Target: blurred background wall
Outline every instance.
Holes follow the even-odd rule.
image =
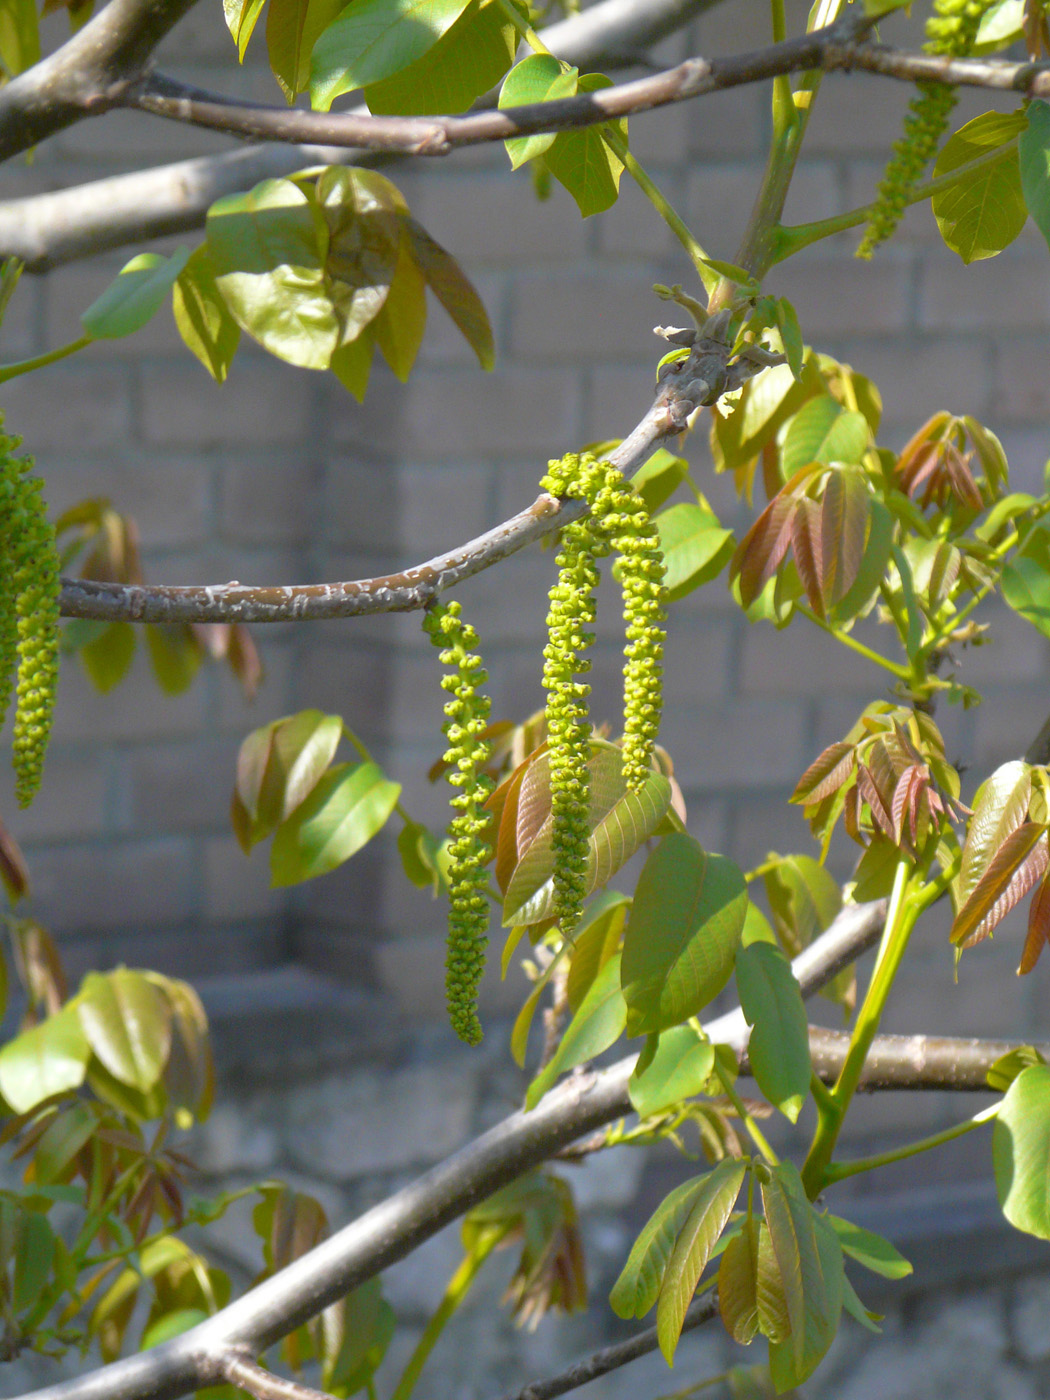
[[[405,806],[435,827],[445,822],[447,793],[423,776],[443,749],[436,660],[413,615],[254,630],[268,676],[251,706],[225,671],[208,666],[182,697],[161,697],[140,654],[128,681],[101,697],[73,659],[64,665],[56,729],[42,791],[31,811],[15,816],[8,785],[0,802],[31,864],[34,914],[58,935],[73,970],[125,961],[185,975],[202,988],[214,1017],[227,1098],[198,1144],[202,1167],[226,1180],[283,1169],[323,1194],[337,1220],[516,1104],[523,1080],[507,1063],[504,1019],[520,1004],[522,982],[488,977],[483,1008],[491,1033],[480,1053],[456,1044],[442,1012],[443,908],[405,884],[391,842],[380,839],[335,874],[290,892],[269,890],[266,846],[244,858],[229,829],[228,806],[238,745],[248,729],[307,705],[340,712],[403,786]],[[167,309],[143,332],[4,385],[0,405],[39,463],[55,513],[82,497],[104,495],[138,521],[152,582],[302,582],[372,575],[424,559],[474,535],[531,501],[547,459],[586,442],[624,435],[648,406],[660,346],[651,328],[668,317],[651,283],[691,282],[687,259],[625,175],[616,207],[584,222],[559,185],[541,205],[526,173],[510,174],[502,147],[388,167],[416,215],[459,259],[486,301],[496,334],[498,366],[488,377],[436,305],[416,372],[404,387],[377,366],[363,407],[332,379],[280,365],[245,343],[221,389],[183,349]],[[937,408],[973,413],[1002,436],[1016,489],[1039,489],[1050,444],[1050,254],[1031,226],[999,259],[966,268],[942,246],[929,207],[917,207],[871,265],[853,261],[854,234],[827,241],[774,272],[767,287],[795,302],[806,339],[871,376],[883,391],[885,442],[898,446]],[[773,849],[813,851],[801,817],[783,801],[807,763],[883,691],[882,676],[801,622],[782,634],[745,624],[720,580],[673,609],[664,732],[698,838],[749,867]],[[874,1385],[860,1341],[843,1342],[831,1395],[934,1396],[948,1376],[960,1395],[1047,1395],[1046,1284],[1020,1279],[904,1307],[892,1320],[898,1368],[897,1388]],[[732,258],[758,183],[768,129],[768,92],[753,86],[667,109],[632,123],[630,144],[715,256]],[[994,1222],[987,1138],[977,1133],[912,1170],[905,1163],[863,1188],[881,1195],[855,1204],[923,1245],[923,1288],[955,1288],[990,1269],[1026,1268],[1040,1257]],[[1017,920],[965,959],[956,985],[942,917],[920,927],[913,970],[890,1006],[887,1030],[1048,1037],[1047,969],[1019,981]],[[993,643],[960,659],[964,678],[985,691],[984,706],[938,716],[967,784],[1022,750],[1050,712],[1050,659],[1040,636],[995,602],[984,609]],[[787,211],[790,221],[834,215],[869,199],[910,94],[904,85],[833,74],[822,91]],[[458,591],[483,640],[497,717],[521,717],[542,704],[540,647],[552,556],[533,548]],[[0,198],[16,197],[227,147],[218,137],[123,113],[79,124],[0,172]],[[78,335],[78,318],[131,252],[25,279],[0,334],[2,359],[32,356]],[[596,1213],[589,1241],[600,1279],[614,1276],[634,1224],[683,1169],[670,1155],[648,1166],[622,1153],[573,1177]],[[279,100],[253,55],[237,70],[218,4],[203,0],[161,49],[161,67],[199,84]],[[480,1395],[508,1388],[511,1366],[542,1368],[593,1339],[606,1314],[525,1349],[468,1312],[475,1378],[442,1361],[435,1394]],[[756,0],[728,0],[661,49],[662,59],[737,51],[767,42],[765,9]],[[856,1144],[934,1130],[964,1111],[941,1096],[885,1096],[865,1104]],[[594,715],[615,720],[620,704],[615,609],[608,606],[596,660]],[[713,504],[729,524],[745,520],[728,482],[712,475],[704,425],[684,445]],[[400,1285],[409,1315],[456,1253],[448,1235]],[[958,1342],[976,1330],[1006,1370],[958,1375]],[[924,1363],[933,1333],[943,1338],[944,1372]],[[640,1384],[628,1371],[602,1393],[615,1396]],[[966,117],[992,104],[965,96]],[[319,1139],[307,1104],[326,1119]]]

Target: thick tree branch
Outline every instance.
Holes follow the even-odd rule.
[[[121,103],[129,85],[141,80],[145,66],[157,45],[196,0],[111,0],[104,9],[54,53],[0,88],[0,160],[26,150],[59,130],[87,116],[98,115]]]
[[[550,1092],[533,1111],[516,1113],[205,1322],[173,1340],[90,1373],[32,1393],[22,1400],[168,1400],[222,1380],[231,1354],[257,1355],[336,1299],[406,1255],[450,1221],[577,1138],[632,1111],[626,1087],[637,1057],[632,1055],[603,1070],[578,1073]],[[884,902],[844,910],[826,932],[791,964],[806,996],[814,994],[845,961],[851,961],[879,938],[885,915]],[[743,1052],[749,1031],[739,1009],[708,1024],[712,1038]]]
[[[60,607],[64,616],[143,622],[231,622],[253,623],[326,619],[421,609],[444,590],[480,572],[582,515],[584,504],[541,494],[531,506],[479,537],[450,552],[391,576],[327,584],[253,587],[236,583],[196,586],[147,586],[64,579]],[[722,342],[700,342],[687,360],[666,370],[651,408],[608,459],[627,475],[643,462],[663,438],[682,432],[689,417],[709,395],[710,385],[701,372],[713,353],[725,361],[729,347]],[[742,365],[739,374],[757,372]]]
[[[876,1038],[866,1059],[858,1089],[869,1092],[897,1089],[912,1091],[939,1090],[991,1092],[986,1078],[988,1070],[996,1061],[1019,1047],[1019,1042],[919,1035],[911,1036],[881,1035]],[[824,1082],[833,1083],[842,1064],[848,1042],[846,1033],[810,1026],[810,1048],[814,1070]],[[1050,1060],[1050,1044],[1034,1046],[1046,1059]],[[746,1074],[746,1059],[741,1065]]]
[[[30,272],[43,272],[67,262],[128,244],[200,228],[210,204],[221,196],[248,188],[263,179],[279,177],[310,166],[347,162],[368,163],[375,156],[353,148],[270,144],[176,163],[0,204],[0,256],[18,257]],[[719,0],[601,0],[598,4],[544,29],[545,40],[559,56],[586,71],[612,69],[634,62],[647,48],[709,8]],[[478,105],[495,105],[495,93]]]

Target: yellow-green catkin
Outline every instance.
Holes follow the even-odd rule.
[[[563,934],[570,935],[579,919],[586,890],[590,828],[588,759],[590,754],[589,685],[579,679],[591,666],[584,653],[592,644],[599,576],[595,561],[614,550],[618,555],[613,572],[623,588],[626,633],[623,759],[623,775],[630,790],[639,790],[647,775],[661,711],[664,599],[664,566],[657,533],[641,497],[613,465],[589,455],[569,454],[550,464],[540,486],[555,496],[584,499],[591,509],[588,516],[565,527],[558,561],[559,577],[550,594],[544,673],[551,787],[554,864],[554,910]]]
[[[934,155],[957,100],[956,88],[934,83],[919,83],[904,124],[903,136],[894,146],[894,154],[887,165],[864,237],[857,251],[858,258],[870,259],[876,247],[891,236],[902,218],[912,191]],[[964,56],[972,50],[983,15],[994,0],[935,0],[934,13],[927,21],[925,52],[948,56]]]
[[[444,755],[450,783],[459,790],[450,803],[457,811],[449,826],[449,925],[446,964],[446,999],[451,1023],[457,1035],[468,1044],[478,1044],[483,1036],[477,1012],[478,989],[484,969],[489,917],[485,868],[491,852],[481,837],[488,821],[481,808],[493,785],[481,771],[492,749],[482,736],[488,722],[491,701],[479,690],[488,678],[476,649],[478,642],[476,630],[462,619],[460,603],[434,604],[424,614],[423,626],[435,645],[441,647],[441,664],[451,668],[440,683],[451,695],[445,706],[446,720],[443,727],[449,746]]]
[[[7,711],[17,658],[17,680],[13,748],[17,800],[23,807],[29,804],[39,786],[52,721],[58,676],[59,564],[54,529],[47,517],[42,480],[31,476],[33,459],[14,456],[21,440],[0,432],[0,724]]]

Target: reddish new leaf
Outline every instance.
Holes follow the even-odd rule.
[[[796,566],[812,610],[822,619],[826,613],[824,589],[825,569],[821,528],[821,509],[818,503],[808,498],[803,498],[799,502],[792,519],[792,544]]]
[[[854,767],[855,755],[854,746],[846,741],[837,741],[824,750],[802,775],[789,801],[796,803],[803,803],[807,806],[818,803],[839,790],[846,782]]]
[[[1030,907],[1027,934],[1018,970],[1018,975],[1025,975],[1035,967],[1044,946],[1050,938],[1050,880],[1045,878],[1033,897]]]
[[[869,807],[873,824],[892,840],[894,836],[894,825],[889,809],[893,789],[883,795],[870,768],[865,764],[858,761],[858,791]]]
[[[797,502],[782,491],[770,501],[741,542],[731,563],[730,577],[739,577],[741,601],[746,608],[755,600],[781,563],[791,542],[792,524]]]
[[[1047,846],[1045,826],[1025,821],[1007,836],[987,866],[972,893],[956,916],[950,935],[954,944],[969,947],[989,936],[1008,913],[1041,878],[1050,863],[1050,851]]]
[[[829,477],[821,506],[821,552],[824,574],[822,583],[826,607],[833,606],[843,598],[857,579],[863,558],[870,506],[870,498],[861,472],[841,469],[833,472]]]

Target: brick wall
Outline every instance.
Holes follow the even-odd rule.
[[[574,445],[627,432],[649,402],[662,308],[648,288],[691,276],[677,244],[627,180],[616,208],[584,223],[560,186],[540,205],[525,174],[511,176],[502,149],[474,150],[435,163],[390,168],[419,219],[459,257],[484,296],[497,334],[498,368],[486,377],[441,311],[434,307],[418,369],[404,388],[378,368],[363,408],[330,379],[284,367],[245,346],[225,387],[217,389],[182,348],[166,310],[135,340],[110,343],[3,388],[0,404],[37,456],[57,511],[85,494],[106,494],[141,522],[148,575],[156,581],[303,581],[373,574],[451,546],[529,502],[546,459]],[[64,668],[55,738],[41,797],[17,824],[35,876],[35,911],[62,936],[76,965],[125,959],[196,976],[269,967],[291,959],[380,987],[407,1011],[437,1014],[440,1002],[441,908],[405,885],[382,839],[337,874],[287,894],[268,890],[265,850],[245,861],[230,835],[226,812],[236,747],[247,728],[306,704],[340,711],[404,784],[407,807],[435,825],[445,818],[445,794],[421,776],[439,752],[442,691],[416,617],[256,630],[269,679],[251,708],[225,674],[211,668],[179,699],[160,697],[142,664],[110,696],[98,696],[73,662]],[[1003,435],[1018,489],[1037,487],[1047,449],[1050,260],[1032,228],[999,259],[967,269],[941,245],[928,207],[911,211],[901,237],[867,266],[852,261],[853,235],[828,241],[774,273],[769,287],[794,299],[807,338],[869,373],[883,389],[888,440],[899,442],[938,406],[976,413]],[[803,824],[782,801],[810,757],[850,725],[881,679],[816,632],[747,627],[718,583],[674,609],[664,738],[676,761],[698,837],[746,864],[774,849],[809,849]],[[732,257],[756,187],[768,122],[766,94],[756,87],[665,110],[632,124],[632,146],[717,256]],[[904,86],[835,74],[821,95],[788,217],[833,215],[869,198],[908,97]],[[1042,1006],[1046,978],[1013,979],[1017,939],[1007,930],[966,962],[957,988],[942,935],[920,934],[921,982],[902,990],[891,1011],[894,1027],[1050,1033]],[[1046,646],[1030,629],[994,606],[995,644],[967,658],[965,676],[987,687],[983,709],[942,716],[952,753],[978,773],[1021,751],[1050,705]],[[485,642],[497,715],[521,714],[539,705],[541,632],[552,559],[535,549],[460,590]],[[158,120],[118,115],[76,126],[0,176],[3,196],[56,187],[224,145]],[[3,358],[35,354],[76,334],[78,316],[125,259],[117,255],[27,282],[0,336]],[[193,81],[252,94],[269,92],[259,67],[233,68],[218,6],[201,3],[165,46],[164,66]],[[748,48],[766,35],[762,7],[742,0],[663,46],[663,57]],[[596,713],[617,714],[619,687],[614,608],[607,608],[596,661]],[[711,476],[703,433],[687,444],[717,509],[740,517],[728,483]],[[491,985],[489,1010],[509,1006],[516,995]]]

